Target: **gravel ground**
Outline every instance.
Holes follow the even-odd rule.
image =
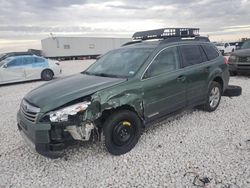
[[[30,90],[44,83],[40,81],[4,86],[0,87],[0,120],[1,124],[0,133],[0,187],[132,187],[196,187],[193,182],[198,185],[204,185],[199,179],[203,180],[209,179],[208,187],[246,187],[250,188],[250,130],[249,126],[250,116],[250,78],[241,76],[231,78],[230,83],[242,86],[243,90],[242,96],[234,98],[223,97],[220,106],[215,112],[211,113],[195,110],[189,110],[153,126],[145,131],[136,147],[129,153],[122,156],[112,156],[106,152],[103,144],[98,142],[86,143],[66,149],[64,158],[53,160],[46,158],[31,151],[26,145],[17,131],[16,120],[16,114],[22,97]],[[73,62],[63,62],[63,76],[81,71],[93,61],[75,61]]]

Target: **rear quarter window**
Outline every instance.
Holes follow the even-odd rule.
[[[207,56],[209,61],[215,59],[219,56],[219,52],[217,51],[216,47],[215,47],[211,45],[202,45],[202,49],[203,48],[205,53],[206,53]]]
[[[39,58],[35,57],[35,63],[43,63],[45,60],[43,58]]]

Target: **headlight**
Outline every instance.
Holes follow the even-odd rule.
[[[229,58],[229,61],[231,62],[234,61],[232,62],[236,61],[237,57],[233,55],[232,54]]]
[[[63,122],[68,121],[68,116],[71,115],[75,115],[80,112],[84,112],[90,103],[91,102],[84,102],[78,103],[61,109],[56,111],[49,112],[47,115],[48,115],[51,122]]]

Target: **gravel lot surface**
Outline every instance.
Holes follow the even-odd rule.
[[[202,181],[209,181],[206,187],[237,187],[250,188],[250,182],[250,78],[241,76],[231,78],[230,84],[240,85],[243,89],[242,96],[233,98],[223,97],[220,106],[215,112],[211,113],[195,110],[189,110],[155,125],[145,131],[136,147],[129,153],[122,156],[112,156],[107,153],[102,142],[84,143],[79,146],[68,148],[65,152],[65,157],[60,159],[52,160],[32,152],[24,142],[18,132],[16,124],[16,114],[22,98],[28,91],[46,82],[38,81],[4,86],[0,86],[0,120],[1,124],[0,131],[0,187],[132,187],[197,187],[193,183],[203,186]],[[63,76],[81,71],[87,67],[92,61],[61,62],[63,69]]]

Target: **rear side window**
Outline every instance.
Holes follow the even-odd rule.
[[[202,52],[199,45],[182,45],[184,46],[180,46],[180,48],[183,60],[183,67],[191,66],[193,65],[202,63],[204,61],[203,57],[204,58],[201,52]]]
[[[33,61],[34,63],[34,58],[32,57],[26,57],[24,58],[23,59],[23,64],[26,65],[32,65]]]
[[[207,56],[209,61],[214,59],[218,57],[219,55],[219,54],[215,47],[211,45],[202,45],[202,47],[204,50]]]

